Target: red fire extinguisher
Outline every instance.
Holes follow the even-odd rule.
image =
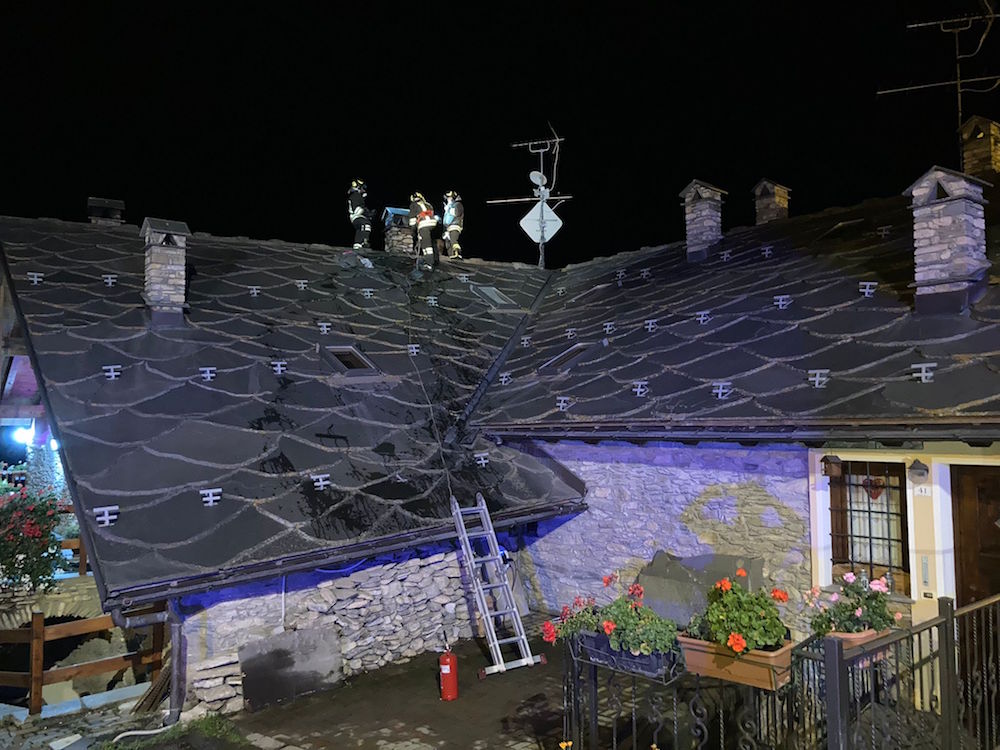
[[[445,643],[446,651],[439,656],[440,690],[440,699],[444,701],[449,701],[457,699],[458,695],[457,660],[457,656],[451,651],[446,638]]]

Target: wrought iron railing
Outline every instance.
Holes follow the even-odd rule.
[[[912,627],[896,630],[859,646],[849,647],[841,639],[812,637],[798,644],[792,652],[791,677],[780,689],[772,691],[688,674],[679,655],[671,659],[659,676],[642,675],[577,641],[568,645],[564,688],[565,734],[575,749],[698,748],[777,748],[847,750],[882,750],[888,748],[1000,749],[1000,596],[955,611],[951,599],[939,599],[939,615]]]

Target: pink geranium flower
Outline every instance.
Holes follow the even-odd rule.
[[[843,576],[843,580],[847,583],[851,583],[855,582],[856,578],[855,573],[849,572]]]
[[[855,610],[855,616],[859,617],[859,619],[862,615],[862,609],[863,608],[859,607]]]
[[[838,593],[833,593],[830,597],[831,602],[837,602],[840,598]]]

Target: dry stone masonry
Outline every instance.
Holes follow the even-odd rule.
[[[990,264],[986,257],[986,238],[984,213],[983,182],[968,175],[934,166],[904,193],[912,198],[916,299],[918,312],[956,312],[966,308],[985,290],[985,280]]]
[[[143,223],[140,234],[145,238],[145,300],[153,312],[178,314],[183,311],[185,300],[185,286],[186,240],[191,232],[185,223],[151,218],[147,218]]]
[[[661,550],[682,558],[715,553],[762,560],[764,584],[788,589],[790,602],[784,609],[785,622],[800,636],[806,635],[806,624],[798,605],[811,584],[807,449],[692,447],[663,443],[640,446],[610,442],[596,445],[564,441],[544,446],[547,452],[586,482],[588,510],[576,516],[539,523],[538,533],[517,553],[519,569],[533,607],[553,612],[579,595],[601,595],[601,576],[618,569],[629,581]]]
[[[701,181],[693,180],[680,194],[685,212],[687,260],[691,262],[703,261],[707,256],[707,250],[722,238],[722,224],[721,220],[723,197],[727,192]]]
[[[756,225],[764,224],[775,220],[787,218],[789,214],[789,203],[790,189],[768,179],[763,179],[752,189],[755,197]]]
[[[284,610],[282,606],[282,579],[227,590],[224,595],[204,594],[185,598],[183,606],[188,652],[188,716],[196,716],[206,712],[230,713],[242,709],[244,666],[239,657],[240,648],[260,640],[280,639],[282,632],[323,630],[337,634],[338,643],[328,663],[338,663],[340,674],[322,675],[325,685],[345,676],[407,660],[423,652],[443,650],[445,636],[450,642],[473,635],[471,602],[467,599],[457,552],[450,549],[432,554],[408,552],[378,558],[373,564],[333,577],[327,574],[289,575],[285,581]]]
[[[961,130],[963,150],[963,170],[968,174],[985,180],[994,181],[1000,171],[1000,124],[982,117],[974,116],[965,122]]]

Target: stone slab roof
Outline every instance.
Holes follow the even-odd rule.
[[[912,216],[906,198],[893,198],[729,232],[702,263],[687,263],[682,243],[601,258],[557,273],[527,333],[531,347],[516,348],[504,368],[509,374],[506,384],[494,383],[473,421],[497,435],[737,437],[821,440],[852,437],[865,439],[1000,438],[1000,279],[994,276],[986,294],[967,315],[920,316],[913,312]],[[579,343],[591,345],[563,368],[544,365]],[[915,377],[920,363],[933,363],[933,382],[919,382]]]
[[[462,433],[449,445],[440,444],[550,275],[528,267],[470,262],[454,262],[429,275],[412,274],[412,259],[375,252],[370,259],[344,249],[193,235],[187,241],[189,313],[184,328],[151,330],[142,298],[144,247],[136,226],[102,227],[57,221],[0,218],[0,243],[28,343],[56,429],[105,606],[146,600],[284,571],[454,535],[448,498],[471,502],[482,491],[499,524],[580,510],[583,487],[575,478],[541,458]],[[510,311],[497,311],[470,288],[478,283],[492,285],[516,303]],[[352,347],[375,367],[346,372],[328,347]],[[117,521],[101,526],[101,509],[117,506]],[[222,488],[218,503],[201,491]],[[118,366],[113,380],[104,368]],[[208,380],[201,368],[215,368]]]

